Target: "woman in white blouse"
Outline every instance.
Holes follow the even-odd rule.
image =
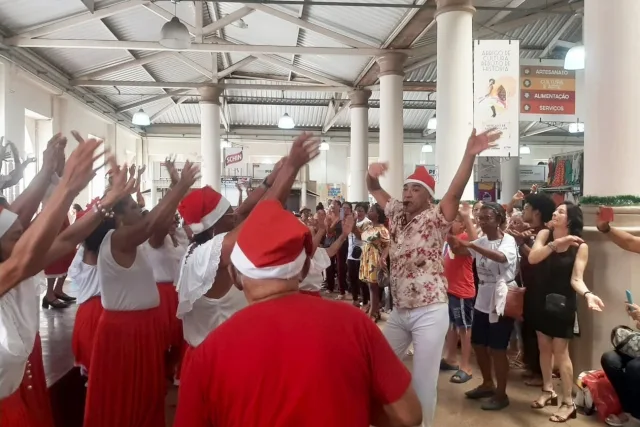
[[[57,236],[59,230],[74,199],[93,177],[94,152],[100,144],[94,140],[81,143],[71,156],[51,200],[32,224],[26,220],[32,217],[49,186],[51,174],[55,167],[56,153],[64,149],[66,139],[57,134],[50,142],[44,156],[43,169],[11,207],[16,209],[17,214],[4,207],[0,210],[0,250],[1,255],[0,272],[0,426],[5,427],[36,427],[53,422],[45,414],[48,403],[40,400],[39,396],[47,397],[44,377],[37,378],[30,372],[29,358],[34,356],[34,347],[37,339],[39,323],[38,298],[38,283],[34,277],[44,266],[69,252],[102,220],[102,213],[95,212]],[[25,390],[34,394],[21,393],[19,388],[26,383]],[[41,359],[41,354],[35,354],[36,358]],[[23,232],[25,225],[30,226]]]

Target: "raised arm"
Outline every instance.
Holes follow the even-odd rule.
[[[547,243],[550,235],[551,231],[546,229],[540,231],[536,237],[533,247],[529,253],[528,260],[530,264],[537,264],[542,262],[554,252],[565,252],[570,246],[578,247],[584,242],[580,237],[571,235],[565,236]]]
[[[243,203],[241,199],[242,195],[240,190],[240,198],[238,207],[234,213],[237,219],[235,223],[239,223],[246,218],[256,205],[274,184],[278,174],[280,171],[283,164],[286,160],[285,156],[277,162],[272,171],[264,180],[260,186],[252,191],[251,192],[247,191],[247,197]]]
[[[376,201],[382,208],[384,210],[391,197],[380,185],[379,178],[385,174],[388,169],[388,163],[374,163],[369,166],[366,178],[367,191],[373,196]]]
[[[21,193],[11,205],[10,210],[17,214],[21,223],[25,229],[29,226],[51,184],[51,179],[57,168],[57,162],[67,143],[67,139],[58,133],[50,139],[43,154],[43,162],[42,167],[26,189]]]
[[[127,179],[127,170],[126,166],[122,168],[118,166],[113,156],[109,156],[108,163],[112,173],[112,184],[106,194],[99,202],[94,205],[93,209],[85,214],[62,232],[55,240],[45,255],[46,261],[45,265],[49,265],[53,262],[72,252],[76,247],[90,235],[101,222],[107,218],[107,214],[119,200],[129,195],[135,184],[135,179]]]
[[[112,234],[112,247],[114,251],[122,253],[130,253],[135,252],[138,246],[146,241],[152,235],[166,229],[168,223],[175,214],[178,205],[181,199],[185,196],[189,189],[196,181],[199,173],[199,169],[188,161],[184,166],[179,182],[173,187],[169,191],[166,196],[161,199],[157,206],[152,209],[141,221],[134,225],[120,227]]]
[[[610,226],[609,221],[603,221],[601,213],[603,209],[601,207],[598,211],[598,218],[596,223],[597,229],[616,245],[624,250],[636,253],[640,253],[640,237],[635,236],[627,232]]]
[[[83,188],[89,183],[93,176],[94,153],[101,143],[93,140],[79,146],[72,154],[59,186],[55,189],[52,199],[44,208],[40,215],[18,240],[10,257],[0,264],[0,297],[27,278],[36,274],[46,266],[46,260],[41,253],[49,249],[60,229],[70,207],[74,199]]]
[[[450,222],[455,220],[458,212],[460,201],[466,186],[471,176],[476,156],[485,150],[496,145],[495,141],[500,138],[501,133],[489,130],[477,135],[475,128],[468,140],[466,149],[460,165],[448,189],[439,204],[441,210],[446,220]]]

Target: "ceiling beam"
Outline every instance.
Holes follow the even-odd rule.
[[[560,38],[563,36],[574,23],[578,16],[579,15],[573,15],[569,17],[569,18],[556,33],[549,42],[545,49],[540,53],[539,58],[545,58],[552,52]]]
[[[181,95],[187,93],[190,89],[184,89],[180,90],[177,90],[154,96],[135,102],[123,105],[117,108],[115,112],[119,113],[127,111],[153,103],[163,99],[171,98],[177,95]]]
[[[154,114],[150,117],[150,121],[153,123],[156,119],[160,117],[169,111],[175,108],[189,99],[190,97],[187,96],[179,98],[174,104],[169,104]]]
[[[258,58],[252,56],[248,56],[224,69],[218,72],[218,78],[220,79],[227,76],[254,61]]]
[[[346,110],[348,110],[349,106],[350,106],[351,102],[350,100],[346,100],[342,105],[343,106],[339,107],[331,119],[323,126],[322,131],[323,134],[329,131],[333,126],[336,122],[340,115]]]
[[[211,80],[214,78],[214,74],[205,67],[202,66],[196,62],[187,57],[183,54],[178,52],[174,52],[172,56],[179,60],[188,66],[201,74]]]
[[[205,52],[241,52],[255,54],[299,54],[322,55],[347,55],[380,56],[390,51],[386,49],[372,48],[349,48],[281,46],[210,43],[192,43],[190,47],[180,51]],[[10,46],[23,47],[81,49],[131,50],[150,51],[176,51],[161,45],[157,42],[143,41],[82,40],[33,39],[22,38],[5,40],[5,44]],[[408,54],[412,54],[412,49],[399,49],[394,51]]]
[[[82,0],[82,2],[90,13],[94,13],[95,11],[95,0]]]
[[[222,18],[215,21],[208,25],[203,28],[203,33],[205,37],[221,29],[226,26],[231,24],[254,12],[254,9],[247,7],[243,7],[229,14]]]
[[[91,79],[104,76],[110,74],[137,66],[141,66],[149,63],[164,59],[173,56],[175,52],[160,52],[140,58],[131,60],[117,64],[101,68],[88,72],[73,76],[78,79]]]
[[[10,44],[15,40],[27,38],[35,38],[44,36],[64,29],[94,21],[103,19],[114,15],[140,6],[150,4],[149,0],[130,0],[125,2],[99,9],[92,13],[88,11],[50,23],[32,29],[5,40],[5,43]]]
[[[510,10],[505,10],[499,12],[495,15],[488,21],[484,25],[488,27],[492,26],[503,20],[506,17],[513,12]],[[512,0],[509,4],[504,7],[511,9],[515,9],[522,5],[526,0]]]
[[[344,35],[325,27],[311,23],[269,6],[258,4],[246,4],[247,7],[254,9],[286,21],[305,29],[312,31],[333,39],[348,46],[364,48],[378,48],[376,46],[360,41]]]
[[[169,21],[175,16],[170,12],[152,3],[148,2],[143,6],[157,15],[168,21]],[[197,28],[181,20],[181,21],[193,36],[197,36],[198,34]]]
[[[195,24],[196,34],[195,39],[196,43],[203,43],[204,39],[204,31],[203,27],[204,17],[204,8],[207,4],[204,2],[194,2],[195,14]]]
[[[412,9],[407,12],[404,19],[396,28],[383,45],[384,48],[399,49],[403,49],[410,48],[419,37],[423,35],[426,29],[433,22],[435,10],[425,8],[423,9]],[[366,86],[375,84],[378,79],[379,67],[374,58],[357,78],[356,83],[357,86]],[[427,0],[421,0],[417,2],[424,4]]]

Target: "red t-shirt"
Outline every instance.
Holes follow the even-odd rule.
[[[358,309],[349,305],[300,294],[296,294],[251,305],[237,313],[210,334],[194,352],[186,372],[182,371],[179,399],[174,427],[369,427],[373,405],[383,405],[397,401],[407,390],[411,381],[410,373],[394,353],[377,326]]]
[[[452,295],[458,298],[462,298],[466,299],[475,297],[476,292],[473,271],[473,257],[469,256],[454,255],[450,252],[448,244],[445,244],[444,259],[444,267],[445,273],[448,283],[448,294]],[[456,237],[461,240],[468,240],[468,235],[463,232]]]

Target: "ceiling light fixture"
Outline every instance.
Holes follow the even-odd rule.
[[[283,129],[292,129],[295,127],[295,123],[293,119],[285,112],[283,116],[279,119],[278,124],[278,128]]]
[[[149,115],[141,108],[140,110],[135,113],[132,117],[132,124],[139,126],[149,126],[151,123]]]
[[[324,141],[320,144],[319,149],[321,151],[328,151],[330,148],[329,143],[328,143]]]
[[[583,70],[585,67],[585,45],[578,45],[569,49],[565,57],[564,64],[564,68],[567,70]]]
[[[527,155],[531,153],[530,147],[526,146],[528,145],[523,145],[522,147],[521,145],[519,151],[520,155]]]
[[[431,144],[424,144],[421,149],[421,152],[424,153],[431,153],[433,152],[433,148]]]
[[[580,122],[569,123],[569,133],[583,133],[584,131],[584,123]]]
[[[161,30],[161,36],[159,43],[164,47],[172,49],[180,49],[178,50],[188,49],[191,45],[191,37],[187,28],[179,19],[176,15],[171,20],[164,24]]]
[[[427,127],[428,130],[436,130],[437,124],[437,120],[435,116],[433,117],[432,117],[428,120]]]
[[[236,27],[240,29],[246,29],[250,26],[241,18],[231,23],[231,25]]]

